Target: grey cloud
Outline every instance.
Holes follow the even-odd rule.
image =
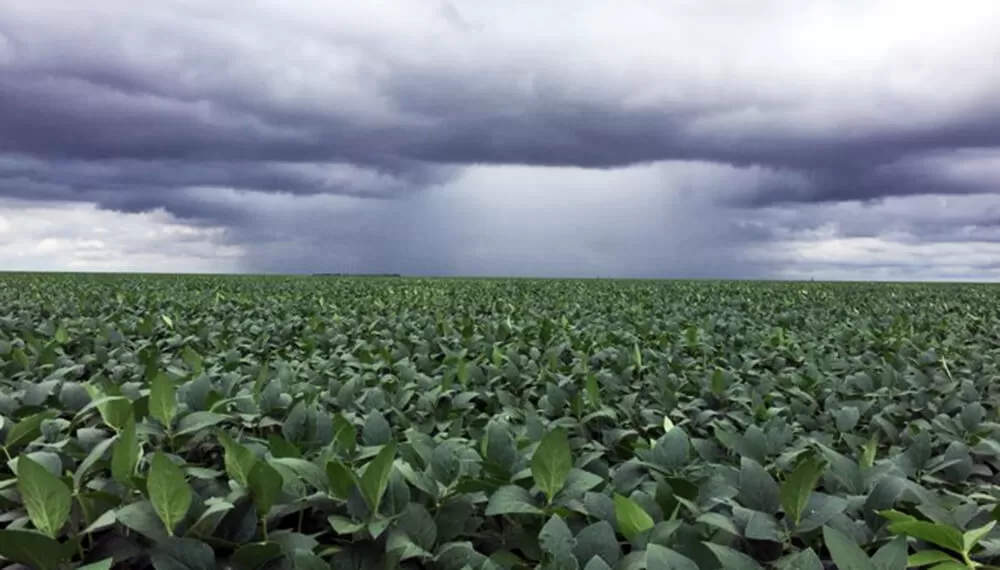
[[[510,3],[503,11],[473,0],[401,2],[389,8],[305,1],[292,8],[278,2],[168,2],[142,8],[125,0],[101,0],[82,7],[50,1],[8,0],[0,14],[0,197],[58,202],[79,201],[122,212],[164,211],[190,224],[225,228],[228,243],[254,246],[246,263],[252,269],[304,271],[331,261],[357,269],[440,272],[751,276],[773,275],[784,264],[760,253],[768,244],[809,237],[897,236],[892,239],[993,240],[989,216],[933,217],[939,212],[922,197],[994,197],[1000,159],[1000,76],[988,57],[1000,49],[997,4],[964,0],[945,13],[928,3],[909,7],[904,25],[890,3],[820,2],[814,12],[782,0],[747,11],[737,3],[624,3],[613,9],[603,2]],[[813,39],[867,21],[851,44]],[[919,225],[897,206],[904,202],[930,213]],[[602,187],[565,193],[567,185]]]

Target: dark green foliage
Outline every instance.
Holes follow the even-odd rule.
[[[326,279],[279,277],[16,275],[0,276],[0,528],[0,561],[41,568],[424,569],[527,569],[734,568],[902,570],[906,567],[970,568],[1000,563],[1000,417],[1000,289],[988,286],[534,280]]]

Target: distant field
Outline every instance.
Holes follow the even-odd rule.
[[[35,568],[216,568],[351,568],[754,569],[821,569],[833,559],[842,570],[886,570],[910,566],[949,563],[938,570],[1000,563],[1000,416],[1000,287],[985,285],[574,280],[0,274],[0,443],[0,555]]]

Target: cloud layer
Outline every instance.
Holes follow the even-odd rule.
[[[7,0],[0,12],[0,214],[10,223],[33,211],[139,220],[144,215],[198,233],[203,256],[230,258],[232,271],[363,271],[448,274],[765,277],[995,278],[1000,197],[1000,67],[1000,5],[989,0],[928,1],[772,0],[752,4],[731,0],[489,2],[428,0],[351,4],[168,0],[149,6],[118,0],[70,4],[56,0]],[[147,262],[118,250],[114,264],[142,269]],[[168,245],[140,240],[145,255],[160,255]],[[55,269],[68,266],[62,251],[46,262]]]

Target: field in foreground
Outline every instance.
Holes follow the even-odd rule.
[[[0,556],[33,568],[279,569],[498,568],[701,570],[773,567],[791,570],[900,570],[910,565],[946,570],[1000,562],[1000,486],[1000,288],[978,285],[921,285],[146,276],[0,275],[0,444]]]

